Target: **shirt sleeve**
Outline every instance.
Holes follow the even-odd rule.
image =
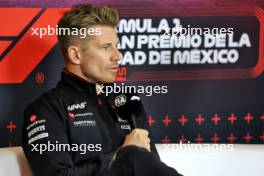
[[[41,100],[28,106],[25,111],[24,116],[24,121],[22,139],[22,146],[28,161],[34,174],[38,176],[85,176],[104,175],[107,171],[109,163],[112,158],[114,153],[96,155],[86,159],[79,163],[74,163],[72,159],[72,150],[65,150],[61,151],[56,148],[54,148],[55,144],[62,144],[70,148],[72,147],[68,139],[68,131],[66,127],[66,122],[60,114],[54,102]]]

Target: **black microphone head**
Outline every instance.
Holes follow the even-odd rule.
[[[117,113],[120,117],[121,118],[125,120],[131,121],[131,117],[133,116],[133,117],[137,118],[140,116],[142,109],[141,101],[140,97],[136,94],[123,93],[121,94],[114,95],[114,103],[115,109]]]

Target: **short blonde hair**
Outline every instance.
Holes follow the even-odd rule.
[[[79,29],[84,28],[88,29],[96,25],[109,26],[114,28],[118,25],[119,19],[119,18],[118,14],[116,10],[110,7],[105,6],[101,7],[94,7],[90,4],[79,4],[74,6],[73,6],[71,10],[66,12],[62,17],[58,23],[58,28],[67,28],[71,30],[71,29],[75,28]],[[70,35],[58,35],[58,38],[59,44],[64,55],[68,47],[68,46],[72,44],[72,39],[73,41],[74,36]]]

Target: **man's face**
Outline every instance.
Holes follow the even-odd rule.
[[[118,66],[118,62],[122,56],[118,49],[117,50],[117,45],[119,41],[116,32],[114,28],[106,26],[94,26],[94,28],[101,28],[101,35],[94,35],[91,39],[87,40],[85,44],[85,48],[81,52],[81,69],[82,73],[88,81],[95,83],[111,83],[115,81]]]

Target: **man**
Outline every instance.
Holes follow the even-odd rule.
[[[121,54],[117,47],[119,41],[115,29],[118,23],[119,19],[117,12],[111,8],[105,7],[97,8],[90,5],[81,4],[74,7],[68,12],[66,12],[58,24],[58,28],[79,29],[85,28],[93,34],[87,37],[83,37],[79,35],[59,35],[58,38],[61,49],[65,58],[65,66],[62,72],[61,80],[54,89],[46,93],[29,105],[25,111],[25,115],[23,131],[23,149],[30,164],[33,172],[37,176],[77,176],[112,175],[119,176],[133,175],[137,176],[142,175],[179,175],[175,170],[167,166],[160,161],[154,145],[150,140],[149,133],[146,129],[146,117],[145,113],[142,114],[137,129],[130,131],[123,127],[129,125],[127,121],[121,120],[117,116],[115,110],[111,107],[112,96],[107,96],[100,94],[101,84],[106,84],[114,82],[118,66],[118,62],[121,58]]]

